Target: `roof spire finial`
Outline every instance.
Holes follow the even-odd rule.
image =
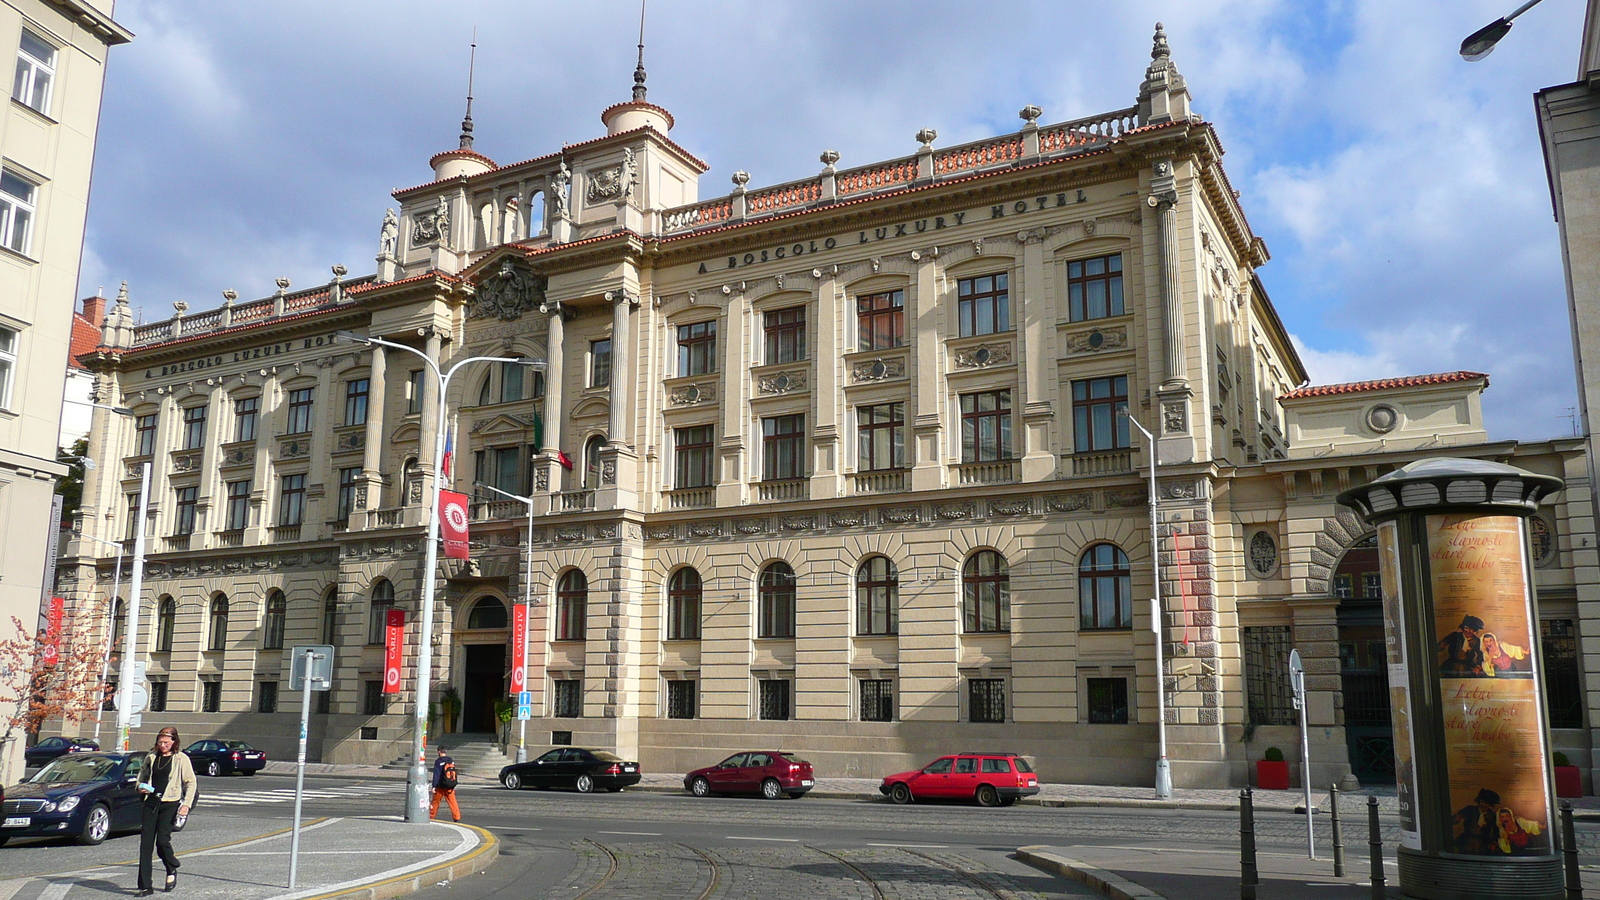
[[[476,30],[474,25],[471,46],[471,53],[469,61],[469,83],[466,101],[466,113],[461,125],[460,149],[471,150],[473,143],[473,133],[474,127],[471,113],[473,97],[473,86],[475,70]]]
[[[633,102],[644,102],[647,94],[646,79],[646,72],[643,61],[644,47],[645,0],[641,0],[641,14],[638,50],[638,62],[633,76],[634,84],[632,91]]]
[[[1164,27],[1161,22],[1156,22],[1154,31],[1151,58],[1155,60],[1170,58],[1170,49]]]

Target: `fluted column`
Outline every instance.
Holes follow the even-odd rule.
[[[1146,202],[1156,210],[1160,266],[1158,283],[1163,325],[1163,388],[1178,387],[1187,381],[1185,364],[1184,329],[1180,275],[1178,229],[1176,207],[1178,198],[1169,162],[1158,162],[1155,167],[1156,178],[1152,182],[1152,193]]]
[[[421,409],[418,460],[421,471],[429,474],[430,482],[434,464],[436,430],[441,399],[438,381],[431,372],[423,378],[423,400]],[[430,329],[425,339],[424,351],[429,358],[438,364],[442,347],[442,335],[435,329]]]
[[[550,497],[561,490],[561,469],[555,461],[561,444],[563,419],[565,412],[563,402],[564,368],[564,326],[560,304],[548,301],[544,309],[549,313],[546,352],[546,384],[542,411],[543,445],[539,454],[534,460],[534,482],[532,495],[536,499],[535,514],[547,513],[550,508]]]
[[[384,347],[374,344],[370,350],[368,405],[364,434],[363,457],[363,482],[358,491],[355,504],[357,510],[369,511],[382,508],[381,450],[384,444],[384,416],[386,404],[386,352]]]
[[[598,491],[595,508],[614,509],[634,506],[636,474],[630,427],[633,418],[631,389],[635,376],[631,359],[631,316],[639,297],[624,290],[618,290],[607,294],[613,305],[613,323],[611,339],[611,368],[608,443],[601,453]]]

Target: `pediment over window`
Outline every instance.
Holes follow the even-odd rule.
[[[391,435],[391,442],[395,444],[404,444],[418,441],[421,437],[421,430],[419,425],[415,423],[409,423],[399,426]]]
[[[589,398],[576,405],[571,412],[571,418],[575,419],[596,416],[609,416],[609,403],[601,398]]]
[[[526,418],[510,414],[502,413],[473,423],[470,429],[470,433],[485,436],[499,434],[515,433],[520,434],[533,426],[532,416]]]

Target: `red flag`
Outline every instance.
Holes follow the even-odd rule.
[[[470,500],[466,494],[450,491],[440,491],[440,509],[441,529],[446,557],[465,560],[470,558],[469,548],[468,507]]]
[[[512,665],[510,687],[510,693],[513,697],[526,689],[526,664],[528,609],[526,604],[516,604],[513,608],[512,633]]]
[[[401,689],[401,670],[403,654],[405,623],[405,611],[397,609],[390,609],[385,612],[385,669],[382,693],[399,693]]]
[[[574,463],[564,452],[557,450],[557,462],[564,468],[569,471],[574,470]]]
[[[55,665],[59,660],[59,650],[64,614],[65,599],[58,597],[51,597],[47,617],[47,626],[41,653],[41,664],[46,665]]]

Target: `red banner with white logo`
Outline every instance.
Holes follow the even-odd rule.
[[[469,519],[468,506],[470,499],[466,494],[449,491],[440,491],[440,505],[441,533],[444,543],[445,557],[456,559],[469,559]]]
[[[385,667],[382,693],[399,693],[401,689],[401,674],[405,629],[405,611],[397,609],[390,609],[385,612]]]
[[[526,689],[526,681],[528,610],[527,604],[516,604],[513,608],[512,631],[512,665],[510,685],[510,693],[513,697]]]
[[[59,660],[59,652],[64,616],[65,599],[58,597],[51,597],[47,615],[47,625],[41,652],[41,664],[46,665],[55,665]]]

